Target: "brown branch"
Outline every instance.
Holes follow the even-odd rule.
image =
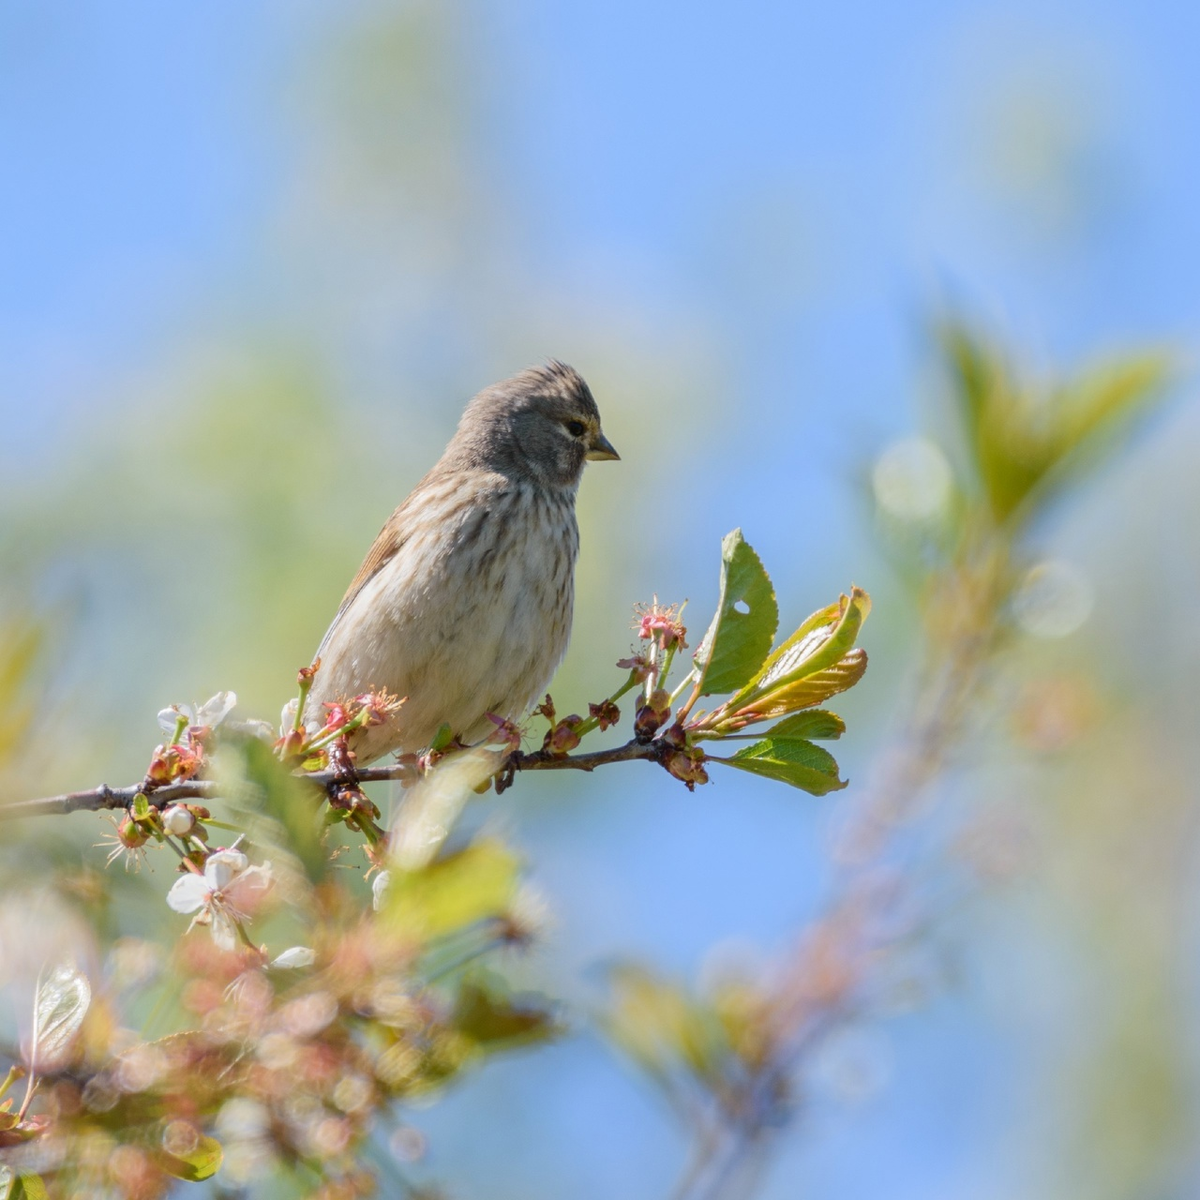
[[[93,789],[54,796],[0,804],[0,820],[61,814],[79,811],[127,810],[139,794],[145,794],[157,808],[176,801],[216,799],[221,795],[217,780],[195,779],[178,783],[151,787],[144,783],[115,788],[102,784]],[[618,747],[576,755],[553,755],[544,750],[527,753],[515,751],[507,758],[496,777],[497,792],[501,792],[511,785],[515,771],[576,769],[589,772],[608,763],[642,760],[659,761],[667,747],[662,743],[632,741]],[[327,792],[349,782],[362,783],[414,778],[414,766],[405,763],[356,770],[352,778],[336,771],[296,772],[297,776]]]

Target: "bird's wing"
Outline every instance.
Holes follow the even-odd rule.
[[[338,624],[361,590],[401,549],[409,537],[409,523],[406,518],[415,496],[411,496],[396,509],[382,527],[359,570],[349,586],[334,617],[323,638],[313,659],[320,658]]]
[[[510,481],[503,475],[487,471],[449,473],[439,464],[422,479],[413,491],[387,520],[350,585],[314,657],[321,656],[338,624],[366,584],[400,552],[416,530],[428,525],[432,515],[443,526],[448,520],[448,511],[457,505],[457,496],[464,490],[473,493],[476,498],[506,490]]]

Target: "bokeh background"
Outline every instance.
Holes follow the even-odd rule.
[[[720,536],[739,524],[766,562],[792,625],[856,581],[874,594],[868,678],[837,707],[851,724],[838,756],[853,786],[866,780],[904,705],[920,626],[873,515],[871,465],[893,440],[939,423],[926,319],[947,307],[980,317],[1040,372],[1126,345],[1170,345],[1182,370],[1174,400],[1036,534],[1041,554],[1072,563],[1088,618],[1020,643],[973,740],[938,789],[950,829],[984,813],[1019,831],[1016,876],[943,909],[909,1007],[833,1042],[761,1194],[768,1197],[1186,1197],[1200,1192],[1196,853],[1200,430],[1186,370],[1200,321],[1198,8],[1181,0],[804,4],[315,2],[47,5],[14,0],[0,19],[0,620],[42,629],[34,725],[0,773],[5,799],[140,777],[162,706],[236,689],[243,713],[275,718],[379,524],[439,452],[471,392],[546,355],[568,360],[589,378],[623,462],[589,469],[580,499],[583,545],[575,638],[553,693],[568,710],[611,690],[636,600],[689,600],[698,626],[715,603]],[[690,796],[660,772],[627,765],[590,778],[526,777],[486,814],[524,849],[555,923],[524,979],[562,999],[575,1033],[551,1048],[496,1061],[414,1120],[430,1137],[423,1171],[463,1197],[665,1197],[684,1160],[687,1142],[652,1092],[590,1028],[606,961],[634,955],[681,979],[703,978],[714,962],[782,953],[827,888],[832,803],[728,772]],[[1065,681],[1075,699],[1061,736],[1025,739],[1009,718],[1028,688]],[[74,858],[104,831],[97,817],[76,815]],[[165,868],[133,885],[164,893]]]

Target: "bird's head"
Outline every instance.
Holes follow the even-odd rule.
[[[619,455],[602,432],[598,408],[584,379],[572,368],[553,359],[543,366],[532,367],[481,392],[468,404],[451,447],[489,468],[526,477],[543,486],[554,488],[573,488],[578,485],[586,460],[619,460]]]

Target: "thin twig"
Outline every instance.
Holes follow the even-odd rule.
[[[61,814],[79,811],[98,811],[128,809],[138,795],[145,794],[157,808],[178,801],[215,799],[221,795],[220,784],[212,779],[194,779],[183,782],[153,787],[142,783],[115,788],[102,784],[93,789],[54,796],[0,804],[0,820]],[[574,769],[588,772],[610,763],[641,760],[659,761],[665,748],[660,743],[632,741],[618,747],[576,755],[555,755],[543,750],[529,753],[514,751],[505,762],[497,777],[498,791],[510,785],[513,773],[521,771]],[[307,773],[297,772],[297,776],[323,790],[353,782],[362,783],[415,778],[415,769],[409,763],[357,769],[351,781],[342,773],[331,770]]]

